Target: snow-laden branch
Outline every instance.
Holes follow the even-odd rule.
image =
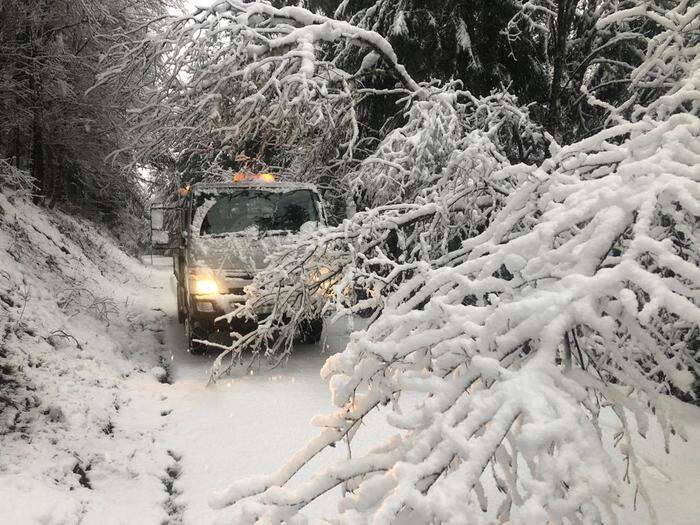
[[[345,353],[329,358],[324,370],[341,411],[335,419],[347,421],[348,410],[366,395],[384,393],[416,391],[430,394],[415,412],[394,414],[390,421],[406,432],[394,451],[405,451],[388,468],[381,465],[382,452],[353,461],[371,466],[341,505],[361,512],[369,506],[377,519],[389,519],[408,506],[424,521],[474,520],[476,508],[464,504],[464,491],[476,487],[489,463],[495,462],[497,483],[513,483],[501,502],[504,515],[525,522],[553,515],[560,519],[575,517],[581,510],[593,520],[613,502],[614,484],[595,430],[601,400],[639,415],[638,428],[644,433],[647,402],[662,413],[666,384],[688,391],[694,359],[688,343],[700,321],[697,285],[700,280],[698,238],[689,236],[700,208],[700,180],[689,176],[691,166],[680,162],[670,171],[666,159],[671,152],[678,159],[693,159],[700,135],[700,118],[680,114],[663,123],[645,122],[608,131],[559,153],[549,172],[538,170],[509,200],[484,233],[464,243],[465,260],[453,268],[421,268],[392,294],[376,322],[364,334],[356,334]],[[269,489],[257,498],[264,516],[285,509],[283,517],[295,514],[330,476],[342,481],[360,476],[348,463],[346,475],[334,469],[291,491]],[[579,352],[566,358],[579,366],[562,369],[554,363],[575,345]],[[634,136],[611,156],[611,141],[630,133]],[[238,489],[228,491],[239,497],[217,500],[219,505],[253,495]],[[578,459],[583,450],[590,459],[584,467]],[[619,385],[631,385],[636,391],[625,394]],[[338,436],[343,429],[329,423]],[[625,421],[623,432],[632,432]]]
[[[417,102],[405,129],[389,136],[370,163],[377,165],[377,205],[338,227],[315,234],[277,259],[279,274],[292,278],[293,286],[264,272],[253,288],[254,301],[275,298],[277,311],[244,344],[273,334],[272,321],[295,311],[299,319],[327,303],[324,295],[375,311],[368,329],[355,333],[345,351],[328,359],[324,368],[338,412],[316,420],[322,432],[275,474],[236,482],[213,497],[215,507],[232,505],[240,523],[292,521],[316,497],[341,483],[346,488],[338,508],[342,522],[391,522],[399,518],[422,523],[481,523],[485,509],[495,521],[519,523],[612,523],[618,492],[615,472],[601,444],[600,411],[611,409],[618,419],[616,449],[627,461],[640,495],[649,502],[630,437],[633,431],[645,436],[652,411],[664,430],[667,448],[672,433],[682,434],[664,397],[673,389],[688,392],[699,369],[695,354],[700,322],[700,240],[696,231],[700,207],[700,98],[698,33],[700,18],[685,15],[695,9],[682,2],[666,16],[668,29],[650,45],[646,61],[631,76],[639,80],[650,71],[664,71],[665,91],[615,125],[569,146],[551,145],[552,158],[536,166],[508,166],[484,130],[455,133],[450,111],[435,101]],[[307,482],[295,483],[293,475],[323,449],[362,430],[362,419],[383,406],[398,434],[379,447],[319,469]],[[459,147],[452,155],[443,154],[438,140],[430,140],[438,128]],[[425,186],[406,174],[427,163]],[[399,154],[402,148],[423,160],[412,164]],[[500,491],[487,500],[483,487],[494,484]],[[401,191],[411,202],[392,202],[394,191]],[[496,204],[486,212],[479,191]],[[369,169],[361,178],[373,190]],[[418,137],[424,139],[425,152],[416,147]],[[290,348],[273,343],[271,352]],[[685,66],[677,67],[679,49]]]
[[[216,11],[229,10],[239,14],[237,20],[241,24],[257,28],[276,27],[283,25],[293,26],[281,35],[266,39],[260,39],[262,43],[247,48],[250,54],[261,56],[280,50],[296,48],[302,55],[306,52],[311,53],[307,61],[302,63],[301,69],[309,76],[313,76],[315,58],[314,49],[307,46],[319,42],[334,42],[340,40],[348,40],[369,48],[381,56],[388,66],[394,70],[406,89],[417,93],[422,89],[406,71],[404,66],[399,63],[393,49],[386,39],[377,32],[360,28],[354,25],[318,14],[313,14],[304,8],[293,6],[278,8],[259,2],[250,4],[232,0],[219,0],[208,9]]]
[[[349,186],[356,189],[360,201],[373,206],[336,227],[313,232],[278,255],[268,269],[257,275],[247,304],[226,316],[253,316],[264,306],[274,312],[261,323],[257,331],[247,335],[216,361],[213,379],[229,370],[223,363],[226,355],[238,353],[241,348],[271,345],[266,351],[270,354],[289,352],[298,326],[328,311],[356,314],[369,314],[381,311],[384,299],[396,290],[400,283],[421,269],[439,265],[462,240],[480,234],[515,185],[518,175],[527,172],[527,166],[509,166],[503,151],[512,145],[512,133],[522,134],[533,149],[542,146],[543,134],[530,122],[526,108],[518,106],[512,97],[494,95],[479,99],[472,97],[470,104],[455,106],[455,95],[449,92],[442,96],[415,102],[407,116],[407,123],[388,135],[374,154],[363,161],[349,177]],[[503,139],[501,126],[508,130],[508,140]]]
[[[0,180],[2,186],[28,193],[36,189],[36,186],[29,172],[18,168],[6,160],[7,159],[0,158]]]
[[[631,8],[615,12],[597,21],[597,28],[601,29],[624,25],[641,19],[651,23],[658,29],[648,41],[645,59],[642,64],[633,71],[630,77],[632,90],[629,98],[617,108],[611,108],[611,120],[619,122],[642,119],[647,114],[661,118],[679,110],[697,110],[698,104],[697,88],[699,75],[698,58],[700,51],[700,41],[698,34],[700,23],[700,4],[680,2],[674,8],[664,12],[649,8],[649,4],[641,3]],[[588,98],[591,103],[605,107],[604,103],[591,94]]]
[[[220,0],[207,7],[198,8],[189,16],[168,19],[153,26],[158,30],[144,38],[135,35],[131,44],[115,46],[105,59],[106,71],[99,76],[97,85],[121,79],[144,79],[134,90],[134,82],[123,83],[124,89],[120,96],[130,107],[131,123],[139,138],[137,146],[128,145],[137,162],[159,157],[170,150],[182,156],[196,156],[214,162],[221,155],[233,156],[247,145],[258,150],[293,151],[299,156],[301,150],[318,148],[322,144],[339,149],[334,156],[351,158],[358,139],[353,76],[356,72],[339,69],[324,51],[326,44],[338,41],[352,42],[365,57],[361,69],[383,62],[394,74],[405,92],[419,98],[427,96],[425,90],[410,77],[387,41],[377,33],[295,7],[275,8],[267,3]]]

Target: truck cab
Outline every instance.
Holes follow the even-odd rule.
[[[190,352],[200,349],[195,340],[207,340],[225,344],[231,331],[243,333],[256,327],[255,321],[235,318],[230,320],[220,318],[246,301],[245,289],[252,281],[256,273],[266,267],[266,258],[292,237],[325,224],[326,220],[320,195],[313,185],[300,183],[278,182],[269,174],[246,175],[238,173],[231,182],[215,183],[196,183],[190,187],[176,209],[177,223],[174,242],[169,243],[173,251],[173,268],[177,285],[178,320],[183,323]],[[320,338],[321,325],[320,320],[305,335],[307,341]],[[152,224],[152,230],[161,242],[166,237]],[[258,318],[265,316],[270,310],[255,312]]]

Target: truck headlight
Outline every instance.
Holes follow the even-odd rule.
[[[218,285],[216,281],[210,277],[202,276],[195,276],[193,279],[193,291],[195,295],[214,295],[219,294],[219,289]]]

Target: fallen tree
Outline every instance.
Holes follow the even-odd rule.
[[[614,440],[641,497],[648,501],[631,438],[632,433],[646,434],[652,414],[664,430],[667,448],[672,434],[680,433],[664,395],[674,390],[689,392],[698,371],[698,240],[700,121],[697,114],[698,10],[682,3],[662,17],[639,8],[603,19],[601,25],[616,23],[629,17],[649,16],[665,27],[650,43],[646,61],[632,73],[635,101],[648,100],[646,105],[627,103],[611,112],[612,126],[573,145],[551,147],[552,157],[535,167],[502,165],[477,132],[464,136],[470,164],[464,181],[448,170],[439,173],[456,186],[441,186],[439,175],[423,183],[434,193],[417,192],[410,204],[403,203],[402,167],[391,135],[367,163],[385,163],[366,184],[374,196],[400,195],[399,202],[369,209],[338,227],[304,239],[292,254],[277,260],[282,265],[257,277],[248,313],[269,293],[277,296],[279,317],[297,319],[318,308],[319,290],[330,289],[333,306],[345,310],[349,290],[360,287],[368,298],[353,302],[349,309],[376,308],[375,318],[367,330],[356,333],[345,351],[328,359],[323,371],[339,411],[315,421],[323,431],[275,474],[235,483],[212,499],[215,506],[235,505],[243,522],[289,520],[317,497],[340,484],[347,490],[338,507],[345,520],[388,522],[402,516],[426,522],[477,523],[488,505],[501,522],[615,522],[616,475],[601,445],[600,411],[613,410],[620,424]],[[361,431],[363,418],[385,404],[395,407],[387,418],[400,434],[370,452],[318,470],[311,480],[295,485],[291,477],[322,450]],[[271,352],[287,349],[271,337],[280,326],[267,319],[257,333],[243,338],[231,351],[272,338]],[[441,117],[434,107],[431,116],[405,142],[412,158],[418,157],[411,144],[432,145],[418,136]],[[402,411],[400,398],[410,392],[424,397],[417,406]],[[450,246],[450,227],[469,228],[458,248]],[[498,499],[487,502],[483,487],[488,481],[501,489]],[[397,246],[395,259],[381,248]],[[491,206],[485,215],[481,194]]]

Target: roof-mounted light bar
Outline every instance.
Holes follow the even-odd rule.
[[[269,173],[257,173],[235,172],[232,177],[232,182],[256,181],[261,182],[268,183],[272,183],[276,181],[275,176]]]

